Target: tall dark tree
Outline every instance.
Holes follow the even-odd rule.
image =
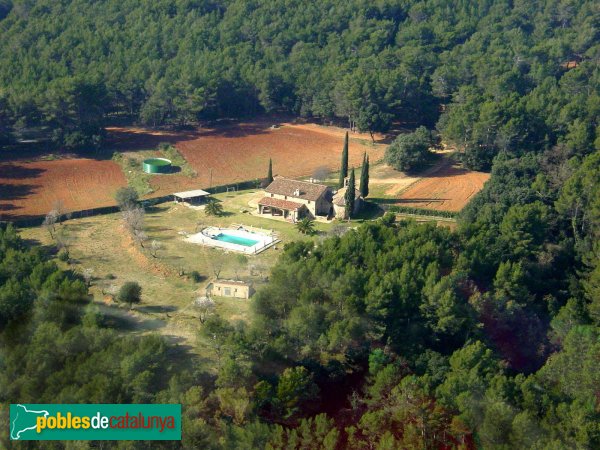
[[[413,172],[423,168],[432,159],[433,153],[428,149],[432,146],[431,132],[422,126],[411,133],[399,135],[386,150],[385,159],[387,163],[397,170],[409,172]]]
[[[352,215],[354,209],[355,199],[355,193],[356,189],[355,176],[354,168],[351,169],[347,189],[345,193],[345,210],[347,218],[350,219]]]
[[[345,136],[343,152],[342,153],[340,171],[338,187],[340,188],[344,187],[344,183],[345,179],[348,175],[348,142],[349,138],[348,136],[348,132],[346,132]]]
[[[41,110],[43,122],[52,129],[52,140],[57,145],[72,148],[100,145],[104,136],[104,112],[107,101],[107,92],[104,83],[91,81],[82,76],[77,78],[61,78],[54,81],[50,84],[42,103]]]
[[[369,181],[369,159],[365,151],[361,172],[360,185],[360,192],[362,197],[365,198],[369,195],[369,186],[368,188]]]
[[[272,160],[270,157],[269,161],[268,172],[266,180],[268,184],[269,184],[273,182],[272,164]]]
[[[4,144],[9,142],[10,138],[10,113],[7,99],[0,94],[0,145]],[[1,13],[1,5],[0,7],[0,15]]]

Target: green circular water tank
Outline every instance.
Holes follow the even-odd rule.
[[[150,158],[143,161],[143,168],[144,172],[153,174],[160,173],[169,173],[171,169],[171,161],[165,158]]]

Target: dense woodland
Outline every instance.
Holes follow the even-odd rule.
[[[282,111],[325,119],[342,118],[363,131],[384,131],[398,121],[436,128],[443,141],[457,145],[466,166],[491,170],[491,180],[459,216],[457,230],[394,220],[391,215],[312,243],[288,243],[265,288],[252,299],[254,322],[231,324],[213,315],[197,331],[211,337],[219,360],[217,377],[200,363],[179,366],[171,348],[159,337],[132,338],[111,329],[111,322],[91,305],[81,276],[58,269],[49,250],[25,244],[10,225],[0,232],[0,402],[179,402],[184,405],[183,443],[153,443],[151,448],[356,448],[594,449],[600,447],[600,173],[598,35],[599,6],[593,1],[351,1],[289,2],[277,1],[12,1],[0,0],[0,118],[5,138],[27,126],[46,126],[57,145],[101,145],[103,123],[121,116],[143,123],[182,126],[203,119]],[[4,407],[0,410],[0,444],[7,446],[8,417]],[[114,443],[115,448],[149,448],[149,443]],[[69,448],[91,448],[85,442]]]
[[[439,128],[445,140],[465,150],[465,162],[472,168],[489,169],[494,155],[501,151],[520,152],[546,148],[561,142],[580,155],[593,149],[598,109],[598,3],[579,0],[515,1],[377,0],[291,2],[280,0],[156,0],[150,1],[124,0],[0,0],[0,134],[43,124],[56,144],[69,147],[101,145],[104,123],[123,117],[145,124],[185,126],[202,119],[280,112],[325,119],[340,118],[362,131],[385,131],[398,122]]]

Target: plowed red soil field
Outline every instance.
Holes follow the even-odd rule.
[[[271,128],[268,124],[254,123],[246,123],[212,129],[203,129],[195,139],[178,142],[176,146],[190,164],[197,171],[199,186],[208,186],[211,181],[211,170],[213,186],[266,177],[269,158],[273,159],[273,174],[289,177],[310,176],[318,167],[326,167],[332,170],[338,170],[343,144],[344,131],[336,128],[326,128],[313,125],[303,125],[283,124],[277,128]],[[349,166],[359,166],[362,162],[363,154],[366,150],[372,162],[380,160],[384,153],[384,145],[375,147],[364,145],[352,138],[369,139],[368,136],[351,133],[349,147]]]
[[[447,211],[460,211],[472,198],[478,192],[482,189],[484,184],[490,177],[490,173],[475,172],[464,169],[452,164],[448,164],[443,166],[437,171],[421,179],[413,184],[401,194],[397,202],[398,205]]]
[[[26,162],[0,162],[0,220],[21,219],[45,214],[52,209],[57,201],[61,201],[67,210],[81,210],[112,205],[114,204],[114,193],[118,188],[127,185],[120,167],[110,160],[101,161],[89,159],[61,159],[61,160]]]

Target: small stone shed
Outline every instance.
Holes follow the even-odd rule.
[[[207,287],[207,294],[211,296],[231,297],[232,298],[249,299],[255,292],[251,283],[245,281],[233,280],[213,280]]]

